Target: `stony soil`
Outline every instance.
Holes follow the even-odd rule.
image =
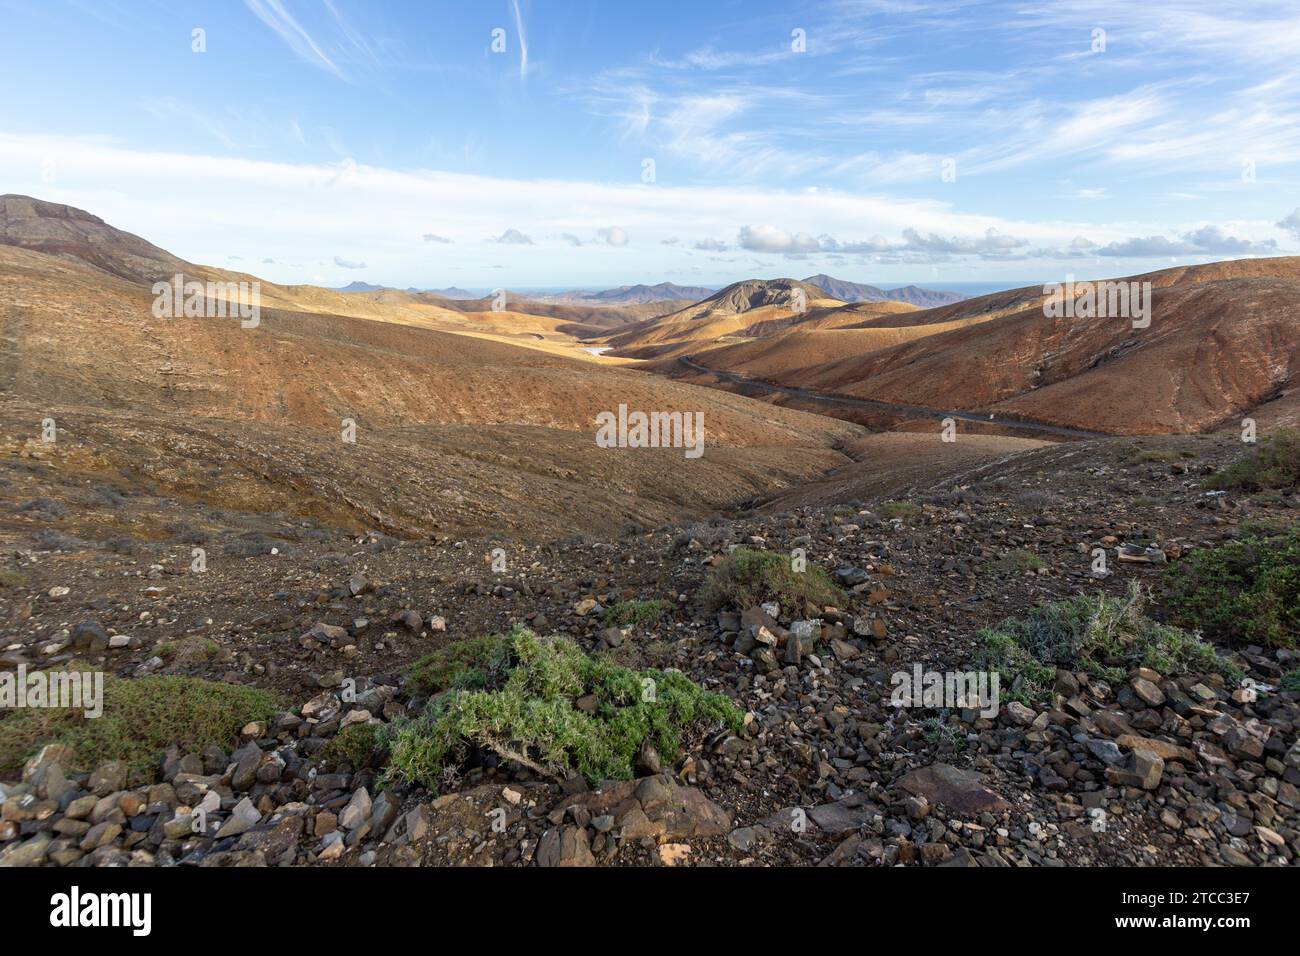
[[[151,785],[131,786],[119,765],[77,768],[55,747],[0,784],[0,865],[532,865],[1291,865],[1300,851],[1300,702],[1294,691],[1249,695],[1217,681],[1138,673],[1117,687],[1062,670],[1051,708],[1005,705],[992,721],[973,711],[892,708],[890,675],[901,670],[969,670],[976,631],[1044,601],[1081,593],[1124,594],[1133,579],[1154,585],[1169,566],[1118,564],[1106,581],[1090,576],[1091,549],[1154,540],[1174,559],[1236,533],[1247,519],[1294,519],[1295,498],[1205,495],[1202,478],[1240,452],[1240,442],[1194,438],[1071,442],[964,468],[960,478],[910,489],[915,510],[894,518],[880,497],[715,519],[688,526],[630,527],[543,543],[508,537],[409,539],[283,520],[272,531],[242,532],[237,513],[207,524],[191,540],[122,538],[106,545],[10,532],[0,566],[0,651],[7,667],[88,659],[120,677],[176,673],[274,689],[299,706],[205,754],[168,753]],[[519,623],[563,635],[631,666],[676,667],[708,689],[727,694],[749,715],[744,733],[693,738],[673,763],[645,754],[638,779],[591,790],[582,781],[546,779],[488,754],[448,776],[437,795],[413,786],[378,789],[375,769],[326,764],[322,748],[345,724],[390,721],[412,707],[404,670],[432,648]],[[710,610],[699,596],[711,565],[736,543],[787,553],[800,546],[851,590],[844,607],[816,609],[820,634],[795,625],[809,608]],[[629,598],[668,598],[676,608],[654,624],[613,632],[600,621],[600,607]],[[1235,659],[1265,686],[1297,667],[1294,653],[1245,647]],[[11,474],[5,496],[13,515],[63,528],[59,501],[21,495]],[[1036,572],[1006,560],[1011,551],[1033,551],[1044,563]],[[204,513],[179,497],[166,504],[178,522]],[[207,571],[190,571],[192,547],[206,550]],[[505,571],[492,570],[494,548],[505,552]],[[353,680],[357,699],[339,699]]]

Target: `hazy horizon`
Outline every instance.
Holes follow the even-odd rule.
[[[939,291],[957,292],[971,296],[1004,290],[1043,284],[1037,281],[1023,280],[972,282],[929,282],[921,280],[879,281],[853,279],[842,276],[832,276],[840,280],[875,286],[885,290],[913,286]],[[616,286],[602,285],[511,286],[512,291],[524,293],[553,294],[568,292],[599,292],[622,286],[654,286],[668,282],[685,287],[688,283],[666,279],[655,281],[629,281]],[[354,281],[387,288],[429,290],[455,288],[488,296],[496,288],[452,283],[420,283],[388,284],[355,279],[337,288],[344,288]],[[749,278],[802,278],[797,276],[749,276],[733,280],[720,286],[692,283],[688,285],[716,290]]]

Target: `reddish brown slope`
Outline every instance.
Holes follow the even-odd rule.
[[[1170,270],[1136,278],[1151,282],[1154,288],[1151,327],[1137,330],[1123,318],[1045,318],[1041,290],[1017,290],[905,317],[927,323],[956,320],[981,311],[1005,310],[1001,317],[890,348],[805,369],[794,384],[895,402],[1001,412],[1056,424],[1120,433],[1146,434],[1203,431],[1233,419],[1284,392],[1300,365],[1300,259],[1283,258],[1220,263]],[[1269,413],[1286,412],[1286,401]]]
[[[18,195],[0,195],[0,243],[45,253],[64,259],[85,262],[113,275],[133,281],[147,281],[173,274],[190,265],[139,237],[112,227],[99,218],[76,208]]]

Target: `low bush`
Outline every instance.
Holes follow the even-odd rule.
[[[28,576],[22,571],[17,569],[5,568],[0,568],[0,588],[16,588],[24,586],[28,583]]]
[[[591,658],[569,639],[539,637],[522,627],[503,637],[508,649],[508,663],[481,689],[452,689],[433,698],[420,716],[393,723],[384,736],[390,752],[389,779],[411,780],[433,790],[444,771],[462,763],[476,746],[551,776],[562,777],[575,770],[593,784],[605,779],[631,778],[636,755],[647,740],[668,760],[676,759],[686,732],[723,726],[739,731],[744,716],[727,697],[707,692],[676,671],[632,671],[603,656]]]
[[[322,752],[322,757],[326,764],[333,766],[346,762],[356,771],[368,766],[383,749],[380,725],[366,723],[349,725],[332,738]]]
[[[430,695],[450,689],[482,689],[493,683],[509,662],[510,649],[507,637],[503,635],[491,635],[457,641],[417,660],[408,673],[408,689],[417,694]]]
[[[1028,571],[1037,571],[1047,567],[1046,561],[1034,552],[1026,549],[1017,549],[1010,552],[1001,559],[999,563],[1004,570],[1021,572]]]
[[[618,627],[632,626],[654,622],[674,607],[672,602],[661,599],[653,600],[637,600],[618,602],[608,607],[604,614],[604,620],[607,625]]]
[[[906,521],[915,519],[923,513],[923,509],[919,505],[909,502],[890,501],[880,505],[879,512],[887,518],[898,518]]]
[[[790,555],[747,548],[738,548],[713,569],[705,591],[706,601],[717,608],[729,604],[743,609],[768,601],[775,601],[786,607],[800,607],[806,602],[820,606],[840,602],[844,596],[824,569],[809,561],[803,571],[796,571]]]
[[[1081,670],[1109,682],[1121,681],[1132,666],[1147,666],[1166,676],[1218,673],[1234,683],[1241,679],[1241,671],[1229,661],[1218,656],[1211,645],[1177,627],[1155,621],[1143,613],[1144,595],[1135,583],[1127,599],[1082,596],[1037,606],[1022,619],[1010,618],[978,635],[977,665],[998,671],[1004,696],[1029,702],[1049,701],[1057,668]]]
[[[1272,489],[1284,490],[1300,488],[1300,433],[1293,430],[1280,430],[1277,434],[1264,439],[1254,451],[1208,479],[1207,484],[1212,488],[1253,492]]]
[[[120,760],[127,764],[135,782],[152,782],[161,757],[169,745],[176,744],[185,752],[198,752],[211,745],[229,749],[246,723],[269,719],[284,708],[274,694],[261,689],[180,676],[158,675],[125,679],[104,675],[103,715],[88,720],[81,709],[28,708],[6,712],[0,718],[0,772],[16,770],[44,744],[61,743],[72,748],[77,769],[88,770],[105,761]]]
[[[1255,643],[1270,647],[1294,648],[1300,636],[1300,524],[1284,529],[1253,529],[1241,538],[1215,547],[1196,549],[1172,571],[1160,596],[1170,623],[1196,628],[1209,638],[1231,644]]]

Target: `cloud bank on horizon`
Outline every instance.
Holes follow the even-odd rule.
[[[5,0],[0,78],[12,92],[0,144],[1,189],[79,206],[196,262],[263,261],[272,280],[339,284],[356,279],[400,286],[570,286],[672,281],[718,285],[748,276],[822,272],[875,283],[1054,280],[1068,273],[1116,275],[1215,259],[1300,253],[1300,23],[1289,3],[1258,2],[1245,9],[1202,0],[1134,6],[1120,0],[999,2],[835,0],[808,3],[652,4],[494,0],[437,10],[427,3],[296,0],[95,6],[57,0]]]

